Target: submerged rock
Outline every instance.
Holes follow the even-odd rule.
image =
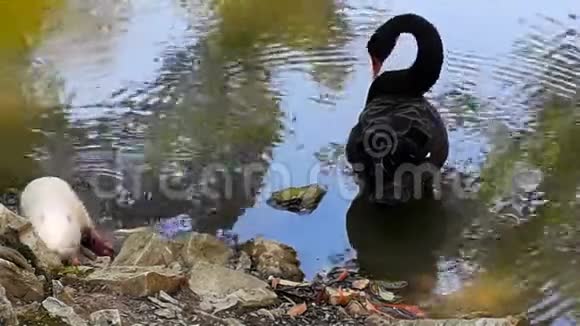
[[[138,266],[116,266],[97,270],[84,278],[83,281],[90,285],[103,286],[112,291],[136,297],[145,297],[153,295],[160,291],[164,291],[168,293],[173,293],[181,288],[186,283],[186,278],[181,272],[160,266],[150,266],[146,267]]]
[[[291,212],[306,214],[310,213],[316,209],[322,199],[326,195],[327,190],[315,184],[311,184],[303,187],[292,187],[279,191],[273,193],[267,202],[269,205],[277,209],[287,210]]]
[[[221,265],[225,265],[233,255],[233,251],[212,235],[193,232],[178,239],[168,239],[154,232],[146,231],[135,233],[128,237],[119,253],[111,265],[116,266],[146,266],[163,265],[168,266],[176,262],[185,267],[189,267],[198,261],[204,261],[215,264]]]
[[[262,238],[258,238],[244,243],[240,248],[249,255],[252,261],[253,266],[258,273],[265,279],[271,276],[293,281],[300,282],[304,279],[304,274],[300,268],[300,263],[297,257],[297,252],[289,246],[272,240],[267,240]]]

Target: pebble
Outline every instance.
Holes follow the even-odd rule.
[[[175,319],[177,316],[176,311],[173,309],[162,308],[154,311],[154,314],[160,317],[168,319]]]
[[[160,291],[159,293],[159,297],[167,302],[171,303],[177,306],[180,306],[180,302],[172,297],[170,295],[163,291]]]

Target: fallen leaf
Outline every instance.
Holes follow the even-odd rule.
[[[348,277],[349,273],[348,270],[345,269],[342,273],[338,276],[337,281],[340,282],[344,280]]]
[[[357,280],[353,281],[352,286],[352,288],[359,290],[363,290],[364,289],[369,285],[370,281],[367,279],[359,279],[361,280]]]
[[[289,309],[287,313],[289,316],[293,317],[301,315],[307,310],[307,306],[306,303],[303,303],[296,305]]]
[[[388,302],[392,302],[396,300],[397,297],[396,296],[393,292],[387,291],[380,288],[378,288],[378,294],[381,299]]]

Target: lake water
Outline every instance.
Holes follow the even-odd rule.
[[[557,5],[539,1],[443,1],[436,4],[424,1],[279,0],[275,2],[222,0],[218,1],[32,0],[26,6],[13,2],[0,2],[3,31],[0,38],[0,117],[3,158],[0,164],[0,185],[6,202],[33,177],[49,174],[67,178],[82,194],[93,216],[107,229],[128,228],[184,213],[191,215],[198,230],[208,232],[230,228],[244,240],[258,236],[279,240],[297,249],[306,277],[355,257],[363,271],[376,278],[409,281],[408,301],[432,303],[432,316],[456,316],[481,311],[497,315],[528,311],[535,324],[574,325],[580,316],[580,283],[577,277],[580,254],[580,174],[579,159],[580,5],[577,1],[561,0]],[[444,117],[449,130],[451,147],[442,199],[398,210],[383,210],[354,199],[357,190],[344,159],[343,149],[349,132],[362,109],[372,75],[366,43],[373,30],[393,15],[411,11],[429,19],[440,31],[446,51],[442,76],[428,96]],[[265,201],[273,190],[312,183],[324,185],[329,191],[313,214],[300,215],[271,208]],[[383,69],[408,67],[415,58],[416,46],[412,38],[404,35]]]

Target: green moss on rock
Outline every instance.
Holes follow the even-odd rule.
[[[94,268],[85,266],[63,266],[52,271],[52,274],[59,277],[71,276],[80,278],[84,278],[90,274],[94,271]]]

